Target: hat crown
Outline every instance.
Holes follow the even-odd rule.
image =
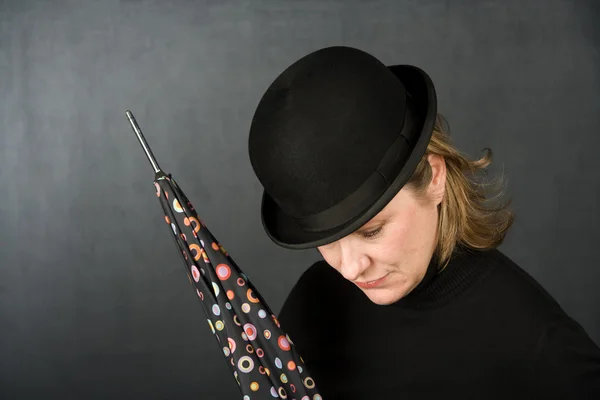
[[[366,52],[348,47],[337,46],[318,50],[298,60],[280,74],[269,87],[259,102],[252,121],[249,139],[249,153],[252,166],[264,189],[285,212],[294,217],[303,217],[318,213],[333,206],[351,194],[375,171],[385,153],[397,138],[403,128],[406,106],[406,91],[400,80],[380,61]]]

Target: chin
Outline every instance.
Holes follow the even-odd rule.
[[[404,279],[400,281],[390,282],[389,286],[383,286],[379,288],[367,289],[361,289],[365,295],[369,298],[369,300],[378,305],[388,305],[396,302],[408,295],[416,285],[416,283]]]
[[[403,290],[400,292],[388,289],[378,289],[380,290],[372,289],[367,290],[363,290],[363,292],[369,299],[369,300],[378,305],[389,305],[394,303],[401,299],[406,295],[405,290]]]

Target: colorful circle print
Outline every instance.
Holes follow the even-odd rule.
[[[164,218],[185,264],[189,280],[193,286],[207,320],[209,331],[216,337],[218,346],[227,364],[222,368],[230,368],[245,400],[253,400],[273,398],[303,400],[322,400],[315,383],[288,335],[282,329],[277,318],[251,282],[198,216],[191,203],[169,175],[160,175],[155,181],[156,194],[165,213]],[[203,345],[206,340],[199,340]]]
[[[281,349],[285,351],[289,351],[291,348],[289,342],[286,337],[282,335],[283,336],[280,336],[278,340],[278,344]]]
[[[217,277],[218,275],[219,279],[224,281],[228,279],[231,275],[231,269],[225,264],[219,264],[216,269]]]
[[[245,325],[244,326],[244,331],[246,334],[249,340],[252,341],[256,339],[257,337],[257,331],[253,324],[247,324]]]

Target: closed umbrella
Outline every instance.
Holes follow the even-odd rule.
[[[199,217],[195,209],[171,175],[161,170],[132,113],[128,110],[126,115],[154,170],[154,184],[157,196],[164,212],[164,221],[169,229],[181,256],[189,279],[198,297],[208,324],[243,395],[243,400],[268,399],[322,400],[315,384],[290,338],[281,328],[277,318],[256,288]]]

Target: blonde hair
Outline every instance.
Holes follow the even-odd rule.
[[[478,249],[489,249],[498,247],[503,241],[514,220],[514,212],[508,208],[512,200],[495,203],[503,194],[503,175],[498,180],[487,183],[482,180],[488,174],[486,169],[492,162],[492,151],[488,147],[486,155],[477,160],[471,160],[452,145],[449,136],[449,127],[444,117],[438,114],[436,118],[433,134],[425,154],[407,184],[419,195],[424,195],[433,175],[427,158],[431,153],[444,157],[446,168],[446,177],[445,192],[439,207],[438,237],[435,253],[440,268],[444,269],[457,245]]]

